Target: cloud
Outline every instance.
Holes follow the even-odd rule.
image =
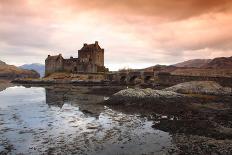
[[[208,13],[217,12],[231,12],[231,6],[232,2],[229,0],[203,0],[205,1],[199,0],[151,0],[122,0],[124,1],[116,0],[91,0],[87,1],[77,0],[69,0],[65,1],[65,5],[75,9],[75,8],[89,11],[94,10],[116,14],[120,14],[124,16],[128,14],[138,16],[148,16],[165,18],[178,20],[179,19],[183,19]]]
[[[106,65],[109,65],[113,70],[123,66],[121,65],[129,65],[139,68],[149,65],[156,64],[170,64],[187,59],[198,58],[210,58],[218,56],[228,56],[232,55],[232,36],[231,32],[232,16],[232,0],[139,0],[69,0],[49,0],[51,1],[43,0],[34,1],[28,0],[2,0],[0,3],[0,18],[1,22],[0,29],[0,59],[17,64],[22,64],[30,61],[43,63],[47,55],[61,53],[66,57],[73,56],[77,56],[77,50],[80,49],[84,42],[91,43],[98,39],[100,44],[105,50]]]

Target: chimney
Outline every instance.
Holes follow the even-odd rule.
[[[84,47],[87,46],[87,43],[84,43]]]
[[[95,41],[95,45],[98,45],[98,41]]]
[[[50,55],[47,56],[50,57]]]

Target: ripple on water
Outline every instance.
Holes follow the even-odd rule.
[[[0,136],[8,140],[8,143],[15,148],[10,151],[13,153],[63,153],[96,154],[139,154],[160,153],[164,153],[173,146],[171,142],[171,136],[167,133],[159,130],[155,130],[152,128],[153,122],[141,117],[137,115],[129,115],[116,111],[95,103],[97,101],[103,100],[107,97],[97,95],[89,94],[81,92],[77,92],[69,94],[69,92],[60,90],[53,94],[53,89],[47,90],[41,87],[37,88],[12,87],[0,92],[1,103],[0,108],[0,125]],[[0,145],[0,152],[6,147]],[[55,104],[57,99],[59,102],[58,106]],[[83,91],[79,87],[77,91]]]

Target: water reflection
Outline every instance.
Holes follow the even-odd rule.
[[[50,106],[56,106],[62,108],[65,103],[71,104],[73,106],[79,107],[80,112],[81,111],[87,115],[97,116],[97,118],[104,109],[104,106],[98,103],[102,103],[107,96],[96,95],[92,94],[88,94],[88,93],[91,89],[92,88],[85,87],[65,86],[52,86],[50,87],[45,88],[46,96],[46,103]]]
[[[68,86],[50,86],[45,88],[41,87],[37,88],[14,87],[8,88],[0,93],[1,102],[0,107],[0,153],[25,154],[36,154],[40,153],[57,154],[99,154],[103,155],[118,154],[162,154],[167,153],[169,149],[174,147],[171,141],[172,139],[168,133],[152,129],[153,122],[146,118],[135,115],[122,113],[99,104],[109,95],[100,95],[99,91],[96,94],[92,93],[93,88]]]

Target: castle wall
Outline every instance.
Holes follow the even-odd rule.
[[[69,73],[73,72],[77,72],[78,70],[77,71],[77,66],[79,59],[77,58],[71,58],[69,59],[64,59],[64,71],[67,72],[71,72]]]
[[[98,65],[99,66],[104,66],[104,49],[101,49],[103,50],[99,50],[98,52],[95,52],[94,56],[95,56],[94,60],[96,61],[94,63]]]
[[[94,43],[96,44],[88,44],[90,45],[84,44],[84,47],[80,50],[78,50],[78,58],[63,59],[62,55],[61,54],[56,56],[48,56],[48,57],[45,61],[45,63],[46,75],[50,74],[50,73],[63,71],[64,72],[76,73],[80,72],[85,73],[92,73],[103,72],[107,71],[107,68],[104,67],[104,49],[101,49],[97,42]]]
[[[94,64],[88,62],[86,63],[78,63],[77,66],[77,72],[81,72],[92,73],[96,73],[97,71],[97,66]]]
[[[61,57],[57,59],[54,59],[49,56],[48,57],[45,61],[45,75],[47,75],[54,72],[58,72],[63,71],[63,58]]]
[[[80,60],[80,62],[85,63],[86,63],[90,62],[95,64],[96,60],[95,62],[96,57],[95,54],[97,52],[95,52],[90,49],[91,50],[79,50],[78,52],[78,56]]]
[[[90,45],[92,47],[88,47],[89,45],[84,44],[84,45],[83,49],[79,50],[78,52],[78,56],[81,62],[90,62],[99,66],[104,66],[104,49],[101,49],[98,44],[99,43],[94,43],[96,44]]]

